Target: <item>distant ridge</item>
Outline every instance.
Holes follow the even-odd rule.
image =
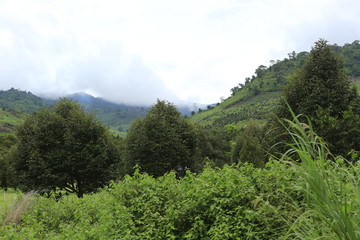
[[[0,90],[0,106],[3,110],[10,109],[27,113],[30,113],[40,108],[49,106],[49,104],[41,98],[35,95],[30,92],[24,91],[17,89],[12,88],[6,91]]]

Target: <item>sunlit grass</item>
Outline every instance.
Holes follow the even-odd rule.
[[[360,239],[360,191],[359,180],[355,173],[358,166],[355,166],[343,159],[334,157],[328,150],[324,141],[314,133],[310,120],[307,125],[299,121],[299,118],[292,113],[295,121],[284,120],[284,125],[292,137],[293,143],[288,145],[292,148],[284,156],[293,156],[293,154],[299,158],[300,163],[291,163],[305,181],[305,185],[300,186],[305,195],[306,203],[309,210],[297,220],[292,229],[294,229],[293,237],[301,239],[343,239],[347,240]]]
[[[4,216],[7,211],[8,207],[16,201],[16,199],[22,195],[21,193],[12,189],[10,189],[7,191],[3,190],[0,190],[0,218],[4,217]]]

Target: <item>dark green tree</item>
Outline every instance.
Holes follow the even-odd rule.
[[[197,141],[194,128],[189,121],[183,118],[174,105],[166,101],[162,101],[158,100],[156,104],[151,107],[145,118],[134,122],[128,132],[126,140],[126,145],[128,162],[133,166],[138,164],[142,170],[156,177],[173,170],[182,175],[186,169],[193,169],[195,163],[193,157],[196,153]]]
[[[12,135],[2,136],[0,138],[0,187],[4,189],[5,191],[9,187],[14,187],[14,181],[15,177],[12,170],[10,166],[10,157],[12,153],[15,143],[16,145],[16,140],[15,136],[11,134]]]
[[[329,143],[332,151],[338,154],[345,154],[352,149],[359,150],[358,146],[360,141],[359,136],[359,128],[360,100],[355,88],[351,83],[346,75],[344,68],[342,59],[332,51],[326,40],[320,39],[312,49],[303,66],[294,76],[285,89],[283,98],[277,113],[277,116],[281,118],[291,118],[287,104],[290,106],[296,115],[301,114],[305,115],[310,118],[314,126],[315,131]],[[357,127],[350,127],[351,120]]]
[[[266,153],[263,148],[264,131],[263,127],[253,122],[250,122],[247,127],[241,130],[238,135],[235,139],[235,144],[232,150],[232,161],[236,163],[237,162],[248,162],[254,164],[255,167],[263,167],[265,163],[267,158]]]
[[[67,99],[62,99],[50,110],[44,109],[36,112],[26,120],[17,130],[18,143],[12,158],[13,166],[17,176],[18,182],[18,186],[24,191],[33,190],[50,192],[60,190],[64,190],[71,193],[76,193],[78,197],[82,197],[86,193],[93,192],[107,184],[109,180],[114,178],[114,171],[119,161],[119,149],[114,145],[108,130],[91,115],[84,112],[78,104]]]
[[[207,128],[200,126],[195,126],[196,130],[196,134],[198,141],[198,145],[196,154],[195,159],[195,166],[194,170],[198,172],[202,170],[204,165],[207,163],[211,163],[211,166],[221,167],[227,164],[231,164],[230,153],[230,148],[227,137],[224,131],[217,129],[211,128]]]

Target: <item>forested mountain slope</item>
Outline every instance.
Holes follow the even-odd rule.
[[[25,114],[11,109],[0,109],[0,136],[5,134],[13,133],[15,130],[16,126],[18,126],[23,121]]]
[[[214,108],[209,106],[207,110],[201,110],[190,118],[192,122],[211,127],[221,128],[229,124],[233,124],[240,125],[245,124],[250,120],[264,121],[272,112],[281,93],[283,88],[288,82],[292,74],[303,65],[308,52],[303,52],[297,53],[293,52],[288,54],[288,57],[278,61],[270,60],[270,66],[261,65],[255,70],[255,74],[250,78],[246,78],[244,84],[241,83],[230,90],[232,95]],[[353,43],[342,46],[332,45],[333,50],[343,58],[345,68],[349,78],[353,80],[355,85],[360,89],[360,41],[354,41]]]
[[[29,92],[18,90],[11,88],[10,90],[4,91],[0,91],[0,135],[8,134],[14,132],[17,125],[21,123],[27,114],[31,113],[36,110],[43,107],[48,107],[49,105],[48,103],[39,97]]]
[[[68,98],[76,101],[87,111],[94,113],[95,117],[104,124],[108,126],[110,129],[123,132],[123,131],[127,131],[131,124],[135,119],[144,117],[148,111],[148,107],[144,106],[134,106],[122,104],[117,104],[104,100],[100,98],[96,98],[90,95],[83,93],[77,93],[72,95],[67,96]]]
[[[72,94],[66,97],[78,102],[84,109],[84,110],[92,112],[98,120],[113,130],[122,131],[126,131],[129,127],[134,119],[144,117],[147,112],[147,107],[125,105],[123,104],[117,104],[106,101],[100,98],[96,98],[90,95],[82,93]],[[56,100],[45,99],[37,96],[29,92],[12,88],[6,91],[0,91],[0,132],[4,132],[9,133],[15,131],[15,126],[21,123],[26,114],[29,114],[40,108],[49,108]]]
[[[48,103],[41,98],[35,95],[30,92],[18,90],[13,88],[10,89],[6,91],[0,90],[0,106],[3,110],[10,109],[27,113],[31,113],[36,110],[40,108],[49,106],[49,103]]]

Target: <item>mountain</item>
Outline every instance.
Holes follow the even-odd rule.
[[[0,90],[0,106],[3,110],[10,109],[23,112],[26,113],[30,113],[40,108],[49,106],[50,105],[41,98],[29,92],[11,88],[11,89],[6,91]]]
[[[246,125],[248,121],[252,121],[265,122],[274,109],[283,89],[291,77],[304,63],[308,52],[303,52],[297,53],[293,52],[288,54],[288,58],[281,60],[270,60],[271,66],[260,65],[255,71],[255,75],[250,78],[246,78],[244,84],[241,83],[231,89],[232,96],[222,102],[217,104],[216,107],[211,107],[205,110],[201,110],[189,119],[193,122],[205,126],[218,128],[222,128],[230,124],[241,126]],[[346,44],[343,46],[333,45],[332,48],[339,56],[343,58],[345,70],[360,92],[360,41],[355,41],[351,44]]]
[[[244,85],[241,83],[231,89],[231,96],[222,102],[214,105],[208,105],[204,110],[200,109],[207,105],[200,106],[195,104],[189,107],[185,104],[179,105],[178,109],[184,115],[191,115],[190,120],[201,125],[218,128],[221,128],[229,124],[241,125],[246,123],[250,120],[255,120],[260,122],[264,122],[273,110],[280,95],[282,90],[289,80],[291,75],[302,66],[308,53],[304,52],[297,53],[293,52],[288,54],[288,57],[278,61],[270,60],[270,66],[260,65],[255,71],[255,75],[245,79]],[[69,98],[76,101],[87,111],[92,112],[97,119],[106,125],[112,130],[126,132],[129,128],[134,119],[144,117],[148,111],[148,107],[144,106],[133,106],[122,104],[117,104],[83,93],[78,93],[67,96]],[[6,91],[0,91],[0,132],[10,132],[14,130],[16,125],[19,124],[27,113],[31,113],[39,108],[50,107],[53,101],[39,97],[29,92],[18,90],[13,88]],[[360,91],[360,44],[358,40],[344,46],[332,45],[334,51],[343,57],[345,68],[349,76]],[[199,113],[195,114],[194,109],[199,109]]]
[[[5,109],[1,108],[0,111],[0,136],[10,134],[8,133],[13,133],[18,125],[22,123],[24,118],[26,114],[10,109]]]
[[[39,97],[35,95],[30,92],[18,90],[13,88],[9,90],[5,91],[0,91],[0,136],[9,134],[14,132],[17,125],[23,122],[26,115],[40,108],[50,106],[44,101]]]
[[[96,98],[92,96],[85,93],[78,93],[66,96],[66,97],[70,99],[78,102],[83,108],[86,111],[92,112],[97,119],[109,127],[110,129],[118,131],[123,132],[127,131],[131,124],[135,119],[144,117],[148,111],[148,107],[144,106],[134,106],[122,104],[118,104],[107,101],[101,98]]]
[[[101,98],[94,97],[85,93],[75,93],[64,97],[66,97],[79,103],[85,111],[92,112],[97,119],[114,131],[119,132],[126,132],[129,128],[134,120],[138,118],[143,118],[146,114],[148,110],[148,106],[135,106],[123,104],[118,104],[107,101]],[[0,113],[0,132],[13,132],[15,128],[16,124],[20,123],[26,114],[29,114],[40,108],[48,108],[57,100],[52,100],[45,98],[41,98],[29,92],[12,88],[6,91],[0,91],[0,109],[3,109]],[[193,104],[190,108],[187,104],[181,104],[178,109],[184,115],[190,115],[192,110],[200,105]]]

